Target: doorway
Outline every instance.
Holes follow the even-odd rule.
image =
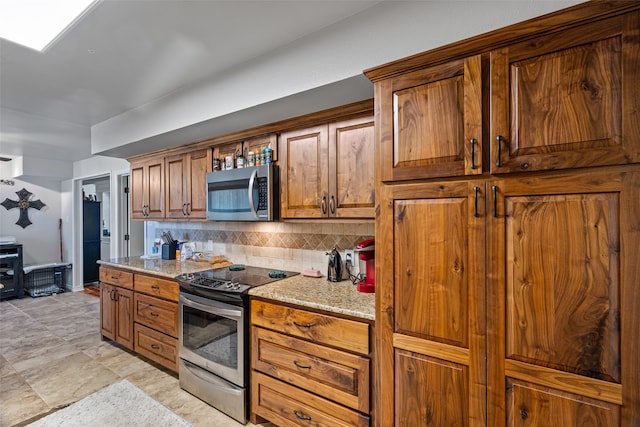
[[[82,180],[82,282],[84,287],[98,284],[98,260],[110,260],[111,244],[111,189],[110,176],[106,175]]]

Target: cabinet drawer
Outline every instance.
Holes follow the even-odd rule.
[[[292,308],[261,301],[252,300],[251,320],[253,324],[299,337],[366,355],[369,355],[369,324],[335,317],[318,313]]]
[[[145,325],[151,328],[177,338],[178,333],[178,304],[142,294],[135,293],[134,298],[134,321]]]
[[[136,323],[134,327],[134,351],[177,373],[178,342],[176,338],[171,337]]]
[[[257,372],[253,370],[251,379],[252,385],[252,394],[251,409],[252,413],[259,415],[280,426],[314,426],[365,427],[370,425],[370,418],[357,412],[344,407]]]
[[[174,281],[146,275],[134,274],[134,290],[140,292],[178,302],[179,288],[178,283]]]
[[[99,279],[100,281],[120,286],[129,289],[133,289],[133,273],[125,271],[102,266],[100,268]]]
[[[319,395],[325,396],[334,401],[368,414],[370,410],[369,382],[370,374],[370,359],[305,341],[261,328],[252,327],[253,346],[252,368]]]

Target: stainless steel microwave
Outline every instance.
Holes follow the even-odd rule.
[[[278,185],[279,181],[277,166],[272,163],[265,165],[227,170],[207,173],[207,219],[218,221],[272,221],[278,219],[279,201]]]

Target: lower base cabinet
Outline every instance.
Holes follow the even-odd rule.
[[[101,334],[103,338],[117,342],[127,348],[174,372],[178,373],[178,303],[179,285],[174,281],[112,268],[100,266],[101,290]]]
[[[324,426],[365,427],[370,425],[370,418],[356,411],[350,410],[329,400],[310,393],[268,376],[254,371],[252,378],[252,412],[265,418],[279,426],[296,426],[303,425]]]
[[[370,345],[370,324],[264,301],[254,300],[251,305],[251,331],[252,343],[251,366],[251,421],[257,423],[260,417],[282,426],[370,426],[371,401],[371,390],[370,372],[371,368]]]
[[[138,353],[159,364],[175,372],[178,371],[177,361],[178,357],[178,343],[177,339],[139,324],[135,322],[134,327],[134,350]]]

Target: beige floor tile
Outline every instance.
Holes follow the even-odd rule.
[[[48,411],[49,407],[25,381],[21,375],[13,374],[2,378],[0,382],[0,407],[2,408],[0,412],[0,426],[11,426],[28,419],[40,413]]]
[[[120,379],[121,378],[98,362],[94,361],[85,354],[80,352],[72,355],[49,366],[45,366],[23,373],[26,381],[45,402],[49,407],[53,407],[77,401],[98,390]]]

